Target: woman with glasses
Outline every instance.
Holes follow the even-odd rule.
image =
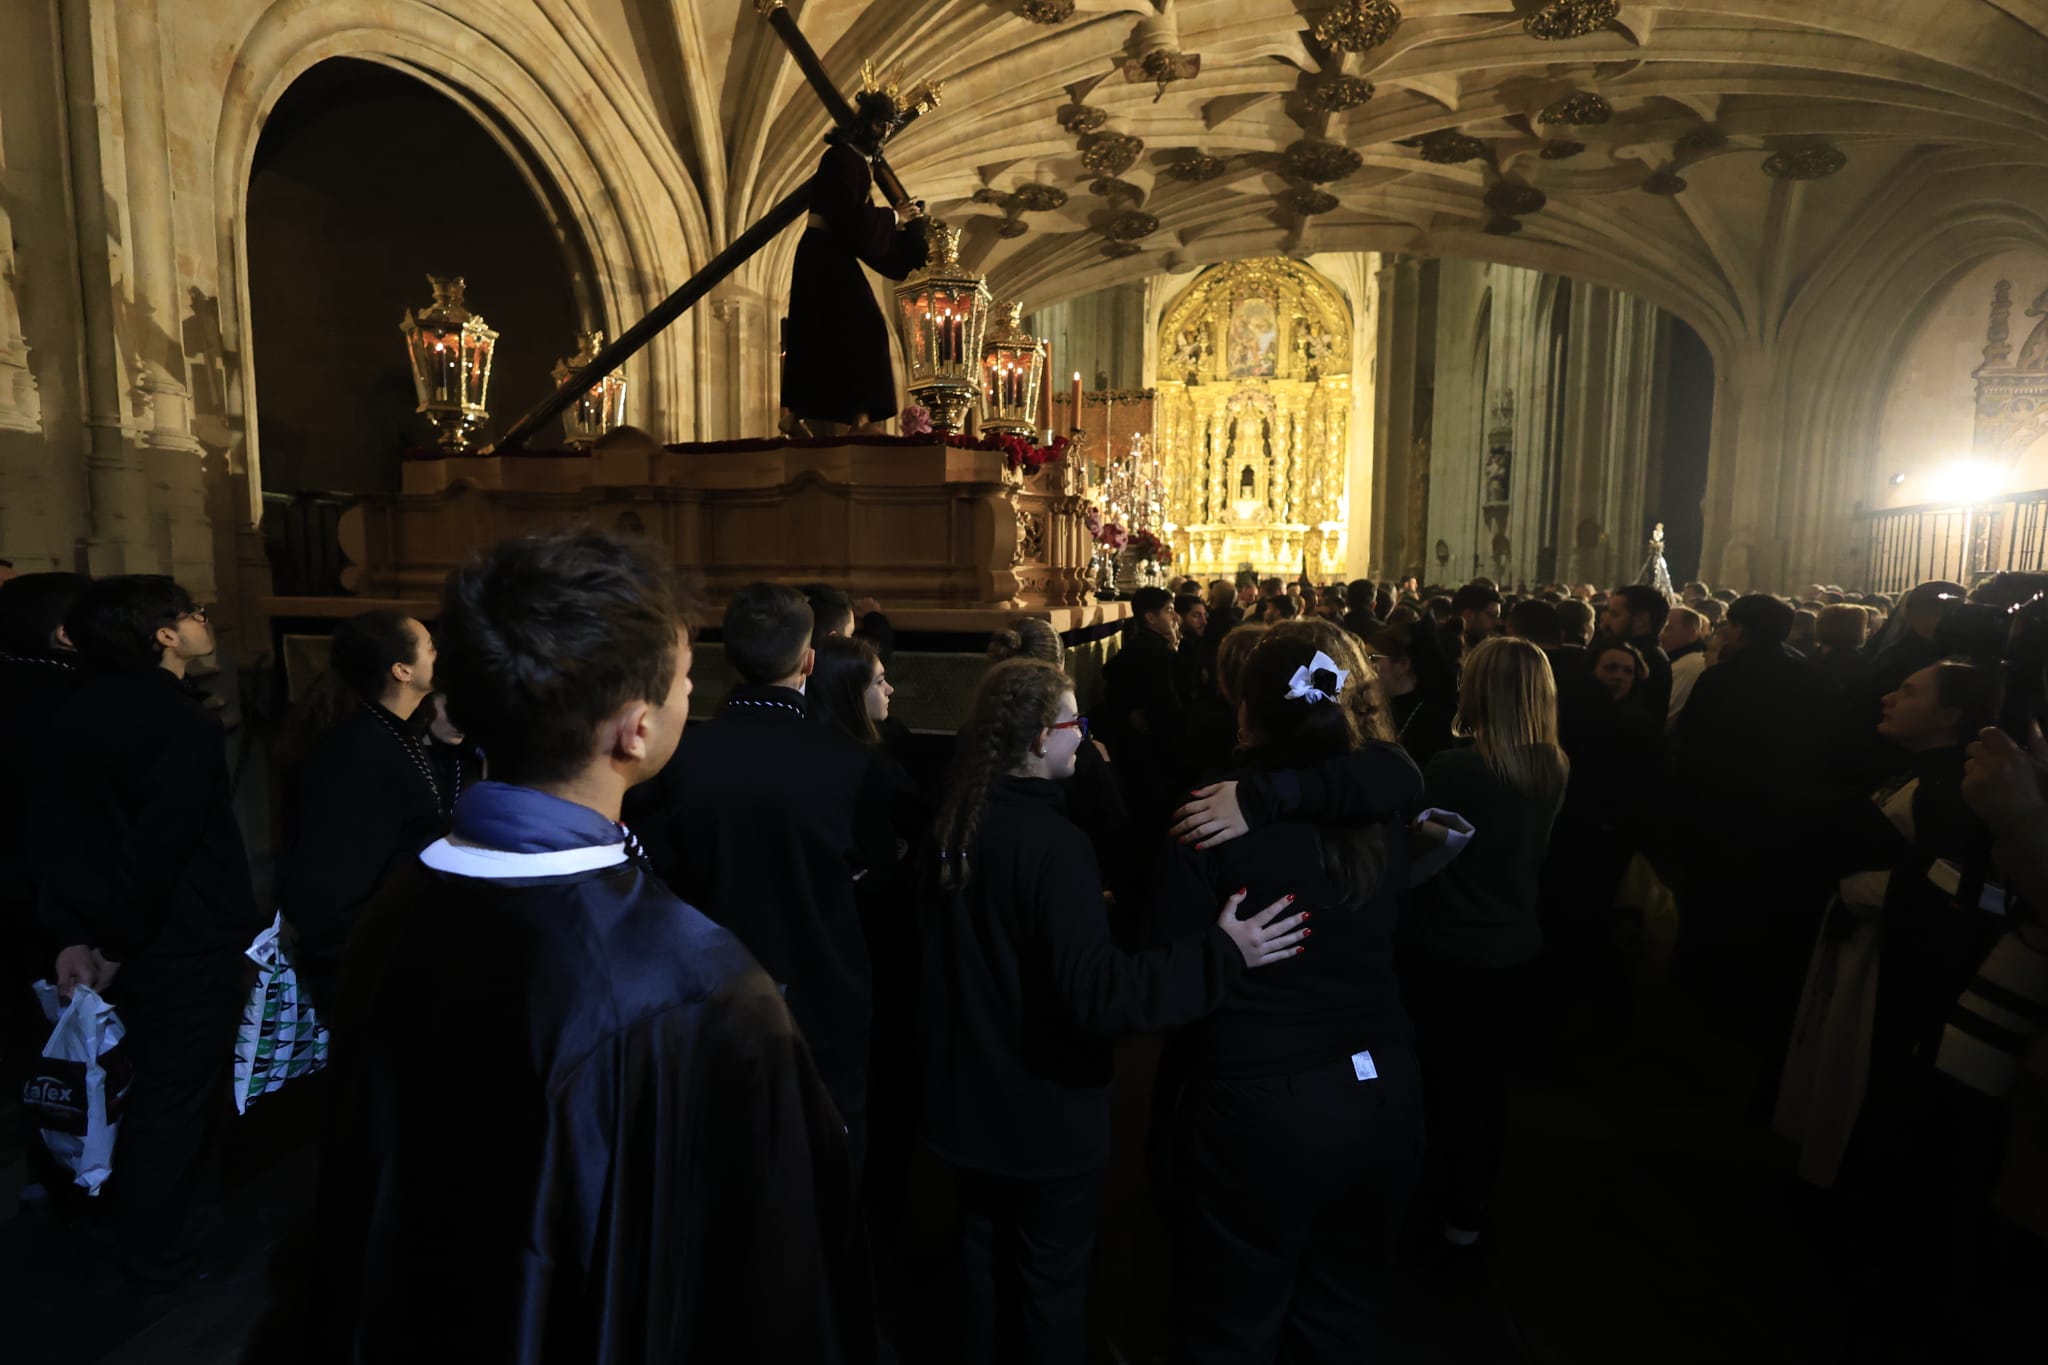
[[[1452,744],[1453,708],[1419,675],[1412,627],[1390,625],[1373,632],[1367,641],[1367,657],[1389,702],[1390,720],[1396,739],[1418,766],[1424,766],[1438,753]]]
[[[1076,749],[1073,775],[1063,780],[1069,819],[1087,834],[1101,870],[1106,890],[1115,906],[1137,908],[1140,880],[1151,868],[1139,865],[1140,850],[1131,833],[1131,816],[1120,782],[1103,741],[1093,734]],[[1046,620],[1022,616],[992,634],[986,653],[992,664],[1015,658],[1032,658],[1064,670],[1066,651],[1059,635]]]
[[[1071,774],[1088,731],[1066,674],[1047,663],[1017,658],[992,667],[977,690],[971,721],[960,732],[954,772],[936,825],[937,855],[919,898],[923,935],[924,1139],[955,1173],[965,1361],[1005,1359],[1061,1365],[1086,1359],[1085,1289],[1111,1135],[1110,1086],[1115,1035],[1173,1027],[1209,1013],[1244,971],[1295,955],[1306,935],[1284,896],[1250,919],[1238,918],[1245,892],[1228,896],[1213,923],[1171,947],[1127,955],[1110,940],[1098,868],[1086,836],[1066,818],[1060,781]]]

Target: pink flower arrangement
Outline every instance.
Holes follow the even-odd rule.
[[[931,434],[932,428],[929,410],[919,404],[909,404],[900,411],[899,418],[902,434],[906,436],[927,435]]]
[[[1004,452],[1006,467],[1033,475],[1049,464],[1064,458],[1069,442],[1065,436],[1055,436],[1050,446],[1039,446],[1025,438],[1004,434],[989,434],[971,438],[957,434],[946,437],[947,444],[957,448],[981,450],[999,450]]]
[[[1097,541],[1113,552],[1120,552],[1130,540],[1130,533],[1117,522],[1104,522],[1094,536]]]
[[[1130,534],[1129,542],[1140,558],[1162,564],[1171,562],[1172,553],[1170,545],[1149,529],[1140,529]]]
[[[1104,520],[1101,510],[1093,504],[1084,505],[1083,513],[1084,523],[1091,539],[1099,538],[1104,525]]]

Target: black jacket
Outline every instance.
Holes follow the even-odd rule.
[[[334,1129],[325,1154],[318,1243],[323,1272],[309,1297],[327,1315],[316,1360],[554,1362],[618,1365],[682,1361],[872,1362],[875,1334],[845,1135],[775,985],[739,944],[632,863],[567,874],[492,881],[410,865],[363,912],[334,1017]]]
[[[1104,666],[1104,699],[1098,714],[1104,739],[1115,761],[1141,839],[1161,828],[1188,773],[1185,749],[1186,713],[1181,699],[1175,650],[1168,640],[1135,621],[1126,629],[1119,652]]]
[[[56,943],[37,918],[38,829],[54,767],[69,749],[55,721],[72,693],[84,680],[71,659],[56,655],[18,656],[0,653],[0,989],[9,993],[12,1003],[0,1007],[0,1037],[19,1014],[32,1033],[41,1020],[26,986],[51,972],[55,954],[70,943]]]
[[[897,858],[888,795],[872,752],[850,738],[808,719],[802,695],[787,688],[737,687],[712,721],[688,726],[672,760],[627,806],[627,822],[641,838],[656,870],[679,895],[733,932],[784,990],[834,1098],[847,1106],[864,1071],[871,1012],[871,970],[856,899],[856,878],[887,874]]]
[[[1678,721],[1673,759],[1672,789],[1679,827],[1688,831],[1684,850],[1696,873],[1742,880],[1812,861],[1800,855],[1801,807],[1815,784],[1819,753],[1826,740],[1824,696],[1809,666],[1776,648],[1741,649],[1702,673]]]
[[[1241,955],[1214,921],[1192,938],[1142,954],[1124,954],[1111,941],[1098,870],[1086,837],[1065,816],[1061,788],[1053,782],[1005,776],[992,786],[969,851],[972,874],[964,891],[940,889],[937,858],[928,861],[919,910],[923,941],[924,1138],[939,1155],[961,1167],[1021,1178],[1055,1178],[1100,1169],[1109,1159],[1112,1039],[1116,1034],[1167,1029],[1213,1010],[1243,970]]]
[[[40,899],[45,925],[63,942],[96,945],[109,959],[170,958],[244,950],[270,917],[256,907],[244,843],[230,804],[231,787],[222,726],[172,674],[160,668],[94,678],[75,691],[56,719],[66,761],[51,766],[41,844],[44,861]]]
[[[1231,988],[1221,1008],[1183,1032],[1190,1062],[1199,1073],[1218,1076],[1284,1075],[1343,1060],[1361,1050],[1407,1044],[1412,1036],[1393,971],[1393,946],[1407,872],[1404,814],[1422,794],[1422,777],[1406,754],[1393,745],[1371,744],[1335,772],[1346,773],[1353,819],[1313,822],[1293,818],[1265,824],[1243,837],[1204,852],[1174,844],[1155,885],[1152,902],[1153,931],[1167,941],[1214,921],[1217,906],[1240,887],[1250,890],[1243,907],[1251,913],[1290,893],[1298,897],[1292,910],[1311,912],[1312,948],[1297,958],[1246,973]],[[1378,858],[1378,878],[1363,899],[1347,895],[1323,868],[1322,843],[1342,824],[1365,828]],[[1290,800],[1300,802],[1300,780],[1320,781],[1313,773],[1291,775]],[[1271,800],[1270,785],[1260,785],[1262,799]]]
[[[296,774],[293,837],[278,878],[279,907],[296,934],[299,966],[317,998],[339,968],[355,918],[385,877],[447,831],[453,791],[442,787],[444,774],[402,720],[368,704],[336,722],[318,741]]]

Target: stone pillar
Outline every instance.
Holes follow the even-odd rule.
[[[1648,302],[1598,286],[1576,286],[1568,339],[1558,521],[1560,574],[1568,580],[1606,587],[1634,579],[1649,529],[1647,471],[1656,374],[1657,310]]]
[[[1748,591],[1784,592],[1786,547],[1777,530],[1780,467],[1783,455],[1785,393],[1776,348],[1744,338],[1729,356],[1716,355],[1716,398],[1709,455],[1701,575],[1710,585]]]
[[[146,425],[139,434],[144,467],[155,495],[157,523],[165,538],[156,548],[163,567],[202,600],[216,599],[216,554],[210,527],[203,448],[193,436],[185,360],[163,69],[165,57],[157,0],[120,0],[112,5],[118,77],[120,138],[125,172],[127,217],[131,236],[129,314],[119,331],[124,353],[135,360],[137,388]]]
[[[160,568],[150,529],[150,496],[142,457],[132,437],[118,317],[127,284],[128,260],[123,244],[134,240],[122,220],[121,151],[114,124],[119,100],[113,58],[114,0],[62,0],[61,22],[71,181],[82,299],[83,422],[86,429],[86,480],[91,528],[85,543],[85,568],[96,576]]]
[[[1375,273],[1377,326],[1372,441],[1371,562],[1382,577],[1397,580],[1422,563],[1424,549],[1417,541],[1410,517],[1410,484],[1413,476],[1416,388],[1420,314],[1420,263],[1412,258],[1392,257]]]

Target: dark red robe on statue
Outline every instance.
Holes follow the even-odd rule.
[[[844,144],[827,148],[814,180],[810,223],[800,241],[794,264],[785,347],[782,402],[797,419],[849,423],[862,413],[871,421],[887,420],[901,407],[893,373],[888,332],[862,264],[892,279],[901,279],[926,260],[926,241],[920,223],[899,229],[892,209],[871,203],[872,173],[866,156]]]

